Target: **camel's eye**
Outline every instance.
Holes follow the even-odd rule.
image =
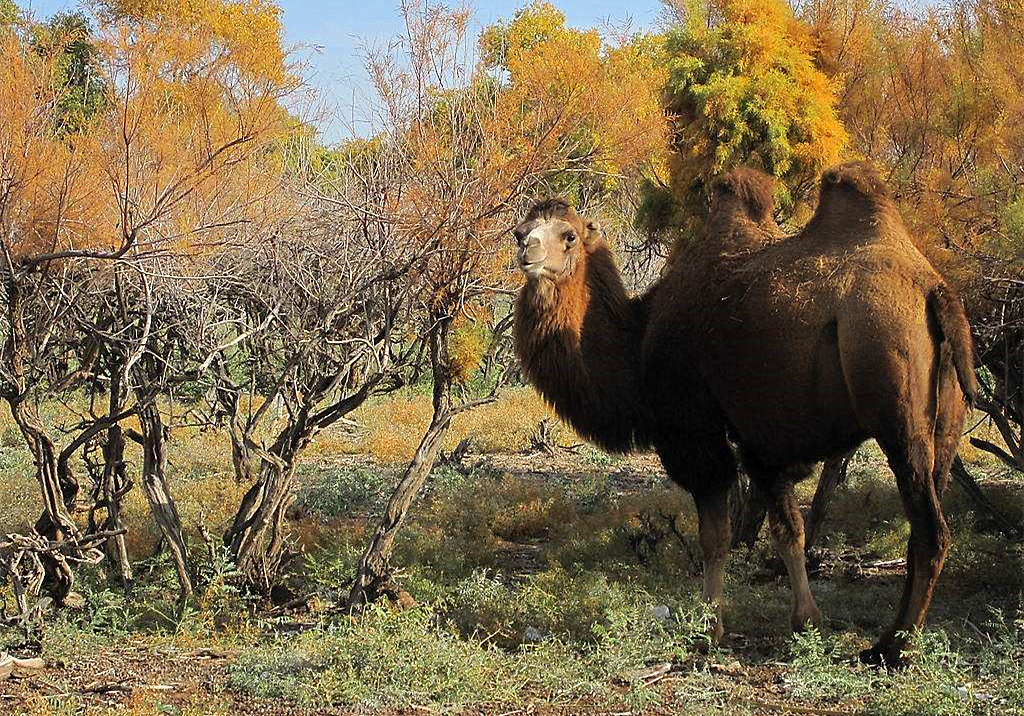
[[[522,228],[516,227],[512,232],[515,240],[518,244],[522,245],[526,238],[526,233]]]
[[[563,238],[567,245],[571,246],[576,242],[578,237],[574,231],[569,230],[563,233]]]

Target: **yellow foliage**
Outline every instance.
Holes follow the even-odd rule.
[[[520,149],[532,152],[541,141],[541,151],[557,151],[555,147],[568,145],[570,156],[585,157],[593,163],[594,172],[638,175],[650,170],[665,156],[667,145],[666,125],[659,95],[666,76],[660,45],[654,37],[642,36],[607,44],[596,30],[580,31],[565,27],[565,16],[547,2],[536,2],[517,13],[511,23],[490,28],[482,37],[485,56],[508,73],[508,90],[499,96],[499,112],[521,128]]]
[[[456,381],[465,384],[470,380],[484,358],[489,344],[486,329],[482,324],[475,324],[465,319],[461,319],[456,322],[451,331],[448,343],[448,349],[451,367]]]
[[[75,37],[50,39],[45,52],[38,52],[18,33],[2,32],[0,45],[5,61],[0,69],[0,172],[9,183],[0,201],[0,233],[9,238],[15,257],[73,251],[112,251],[127,244],[201,252],[218,241],[209,228],[244,225],[268,216],[268,195],[279,185],[283,163],[279,144],[295,128],[279,102],[295,84],[287,72],[278,7],[262,0],[107,3],[94,39],[96,70],[109,90],[107,99],[90,118],[68,134],[58,134],[58,84],[54,78],[62,42],[81,40]]]
[[[248,76],[274,82],[285,80],[285,52],[282,44],[283,32],[280,7],[274,2],[266,0],[104,0],[107,20],[120,25],[123,31],[143,35],[153,32],[160,40],[161,54],[166,58],[173,58],[174,72],[195,71],[199,62],[230,63]]]
[[[341,453],[368,453],[381,462],[402,462],[410,459],[430,420],[432,408],[428,395],[393,396],[364,405],[351,416],[363,429],[363,437],[353,442],[333,441],[330,431],[320,434],[310,448],[310,452],[325,457],[333,454],[323,446],[332,446]],[[498,400],[457,416],[444,440],[444,449],[451,450],[465,437],[472,437],[475,449],[483,453],[516,452],[529,447],[532,433],[543,419],[552,417],[552,411],[531,388],[506,390]]]
[[[675,131],[671,167],[673,191],[690,213],[690,223],[699,218],[704,188],[713,177],[739,164],[754,165],[780,178],[793,195],[787,209],[804,197],[819,172],[842,156],[847,136],[836,112],[838,82],[819,70],[814,61],[815,42],[804,23],[795,18],[785,0],[706,0],[687,3],[683,24],[669,33],[666,45],[670,75],[667,87]]]

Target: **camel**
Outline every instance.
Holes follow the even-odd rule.
[[[832,168],[823,175],[817,211],[801,232],[785,237],[773,220],[773,180],[752,169],[736,169],[713,184],[711,212],[699,241],[678,248],[662,277],[642,296],[629,296],[598,223],[581,217],[564,201],[550,198],[535,205],[513,232],[518,244],[518,261],[526,279],[516,300],[514,337],[517,356],[530,383],[581,436],[610,452],[655,449],[671,479],[693,495],[703,556],[703,598],[716,610],[712,636],[721,639],[724,571],[730,540],[728,493],[738,474],[733,441],[744,466],[767,503],[771,537],[788,571],[792,592],[791,627],[799,629],[822,620],[805,575],[803,522],[792,485],[809,474],[812,465],[876,438],[893,471],[911,528],[903,593],[893,624],[861,658],[868,664],[900,665],[908,634],[922,625],[951,540],[939,502],[976,387],[969,328],[960,300],[913,244],[885,184],[869,164],[856,162]]]

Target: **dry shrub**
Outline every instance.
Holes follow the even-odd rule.
[[[575,520],[577,516],[572,506],[562,494],[552,494],[549,489],[541,490],[538,485],[527,485],[524,490],[513,499],[508,499],[506,503],[493,517],[490,528],[492,533],[502,539],[514,542],[526,542],[547,537],[557,525],[568,524]]]
[[[1004,450],[1008,450],[1006,444],[998,430],[990,419],[980,411],[972,411],[969,415],[967,421],[967,427],[971,429],[960,439],[959,454],[963,461],[971,465],[982,466],[994,463],[999,463],[999,459],[990,453],[975,446],[970,441],[971,437],[978,438],[993,444]]]
[[[428,396],[394,396],[365,406],[353,414],[353,419],[360,424],[364,432],[362,439],[356,443],[354,452],[366,452],[383,462],[400,462],[410,460],[424,431],[429,423],[432,410]]]
[[[552,417],[553,413],[536,392],[529,388],[516,388],[505,392],[497,401],[460,416],[456,420],[447,441],[450,448],[467,436],[472,436],[476,450],[487,453],[506,452],[516,452],[530,447],[530,436],[543,419]]]
[[[312,448],[318,455],[336,451],[340,454],[362,453],[371,455],[381,462],[404,462],[411,458],[431,417],[430,397],[424,395],[393,396],[365,405],[353,414],[353,419],[361,426],[362,435],[354,440],[343,436],[337,431],[328,431],[318,436]],[[444,449],[451,450],[466,437],[472,437],[475,450],[486,453],[519,451],[529,447],[531,434],[541,420],[552,416],[552,411],[531,388],[514,388],[504,392],[497,401],[457,416],[444,442]],[[335,444],[334,450],[326,450],[316,444],[326,440]]]

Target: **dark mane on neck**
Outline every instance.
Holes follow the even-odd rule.
[[[601,241],[588,251],[585,258],[570,277],[553,288],[549,296],[542,295],[540,286],[533,281],[522,288],[517,301],[515,329],[516,352],[526,374],[547,402],[583,437],[610,451],[625,452],[646,445],[636,357],[642,335],[642,302],[627,295],[610,249]]]

